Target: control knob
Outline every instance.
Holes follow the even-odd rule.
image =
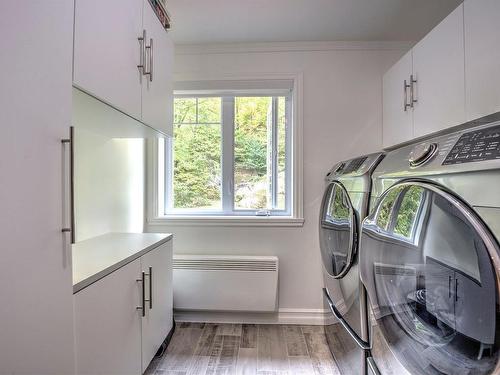
[[[435,155],[438,149],[437,143],[422,143],[414,147],[409,156],[409,165],[412,167],[417,167],[422,165],[426,163],[432,159]]]

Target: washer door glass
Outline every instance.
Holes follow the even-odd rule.
[[[323,200],[320,218],[320,244],[322,257],[325,268],[330,275],[336,278],[343,277],[347,272],[352,264],[355,253],[356,218],[353,207],[346,190],[339,182],[332,182],[326,190]]]
[[[472,209],[457,198],[434,185],[418,182],[405,182],[395,185],[382,196],[372,214],[363,222],[360,255],[360,271],[362,280],[367,289],[374,316],[384,339],[399,362],[413,374],[490,374],[498,372],[499,341],[499,304],[498,276],[494,268],[499,269],[499,248],[494,238]]]

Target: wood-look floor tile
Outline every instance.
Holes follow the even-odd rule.
[[[205,356],[195,355],[191,361],[191,362],[186,375],[203,375],[206,373],[208,366],[210,358],[209,356]]]
[[[210,350],[210,354],[206,372],[207,375],[212,375],[216,374],[217,367],[222,349],[223,340],[223,336],[217,335],[216,335],[213,342]]]
[[[295,375],[312,375],[315,373],[313,368],[312,359],[307,355],[305,356],[290,356],[289,361],[290,373]]]
[[[195,351],[195,355],[204,356],[210,356],[212,345],[218,330],[219,324],[206,324],[203,329],[202,334]]]
[[[320,325],[301,325],[300,327],[303,333],[324,333],[324,326]]]
[[[217,335],[230,336],[228,335],[237,336],[241,336],[242,332],[242,324],[220,324],[218,328]]]
[[[326,336],[322,333],[304,333],[305,338],[309,354],[311,358],[313,367],[316,374],[321,375],[340,375],[338,368],[329,350],[328,345],[326,341]]]
[[[282,328],[285,341],[286,342],[287,352],[289,356],[308,356],[307,346],[305,340],[304,336],[300,327],[295,325],[296,326],[290,325],[283,325]]]
[[[187,375],[187,373],[183,371],[173,371],[161,369],[155,371],[154,375]]]
[[[258,331],[258,371],[288,371],[288,357],[286,347],[284,340],[283,333],[280,326],[276,325],[260,325]]]
[[[222,348],[220,353],[219,362],[217,366],[218,369],[225,368],[232,368],[234,371],[238,354],[240,338],[239,336],[222,336],[223,338]]]
[[[241,337],[240,348],[257,348],[257,342],[258,326],[255,324],[243,324],[242,327],[242,332]]]
[[[193,358],[195,350],[203,330],[200,328],[178,328],[173,336],[170,344],[167,349],[166,354],[160,362],[157,369],[173,371],[187,371]]]
[[[257,375],[257,366],[258,352],[257,348],[244,348],[240,347],[237,360],[235,375]]]
[[[193,322],[183,322],[179,323],[179,328],[198,328],[203,329],[206,324],[207,323]]]
[[[323,375],[338,375],[338,370],[328,348],[322,326],[292,326],[239,324],[178,324],[168,348],[163,357],[152,362],[145,375]]]

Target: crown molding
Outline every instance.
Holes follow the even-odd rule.
[[[414,42],[402,41],[404,42],[382,41],[364,41],[354,42],[333,41],[329,42],[283,42],[261,43],[239,43],[217,44],[176,44],[175,49],[177,55],[215,54],[242,53],[259,53],[282,52],[303,52],[326,51],[334,51],[338,50],[343,51],[370,50],[408,50],[413,46]]]

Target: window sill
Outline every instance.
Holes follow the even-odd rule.
[[[237,216],[175,216],[164,216],[148,220],[148,225],[152,227],[169,225],[170,226],[224,226],[267,227],[302,227],[304,223],[304,218],[276,217]]]

